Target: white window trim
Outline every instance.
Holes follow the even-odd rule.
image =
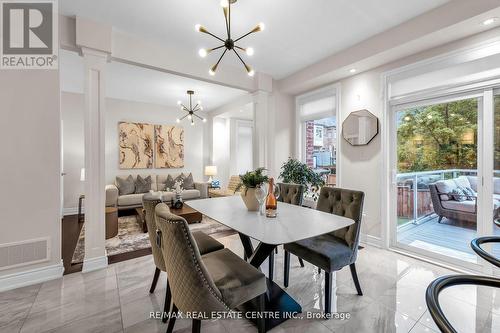
[[[296,122],[295,139],[295,155],[298,160],[305,162],[305,127],[301,125],[304,123],[300,116],[300,106],[305,103],[330,96],[335,96],[335,108],[333,113],[329,112],[321,115],[321,116],[328,117],[335,116],[337,125],[336,156],[336,172],[337,186],[340,187],[342,179],[341,172],[342,151],[339,133],[343,116],[341,108],[341,83],[336,83],[295,97],[295,101],[296,111],[295,116]]]
[[[383,73],[381,77],[384,97],[384,111],[381,118],[382,136],[382,169],[381,173],[382,197],[382,220],[387,222],[382,224],[382,246],[386,248],[404,252],[411,250],[402,246],[394,247],[390,243],[393,226],[392,220],[396,213],[396,206],[390,204],[392,187],[396,179],[397,171],[393,169],[394,157],[392,153],[396,139],[396,132],[394,128],[392,113],[397,109],[420,104],[428,104],[429,102],[451,100],[461,97],[480,95],[484,105],[490,104],[500,85],[500,77],[493,77],[480,81],[463,82],[459,84],[443,86],[429,90],[423,90],[390,99],[390,84],[392,79],[410,74],[416,75],[433,67],[438,63],[445,64],[455,63],[482,48],[497,47],[500,39],[498,38],[493,41],[455,51]],[[485,130],[492,131],[493,117],[493,112],[486,110],[481,106],[485,112],[480,112],[478,116],[478,134],[482,139],[478,144],[478,166],[483,165],[478,171],[478,177],[482,178],[485,184],[478,196],[478,220],[493,217],[493,213],[488,210],[492,203],[488,196],[492,193],[493,179],[493,162],[490,154],[484,154],[483,149],[487,147],[493,147],[493,135],[484,135]],[[426,253],[411,249],[412,252],[425,257],[430,261],[440,264],[450,264],[476,270],[481,270],[489,273],[492,269],[487,265],[480,266],[482,262],[478,258],[478,264],[469,264],[436,254],[429,257]],[[482,228],[478,226],[477,235],[493,234],[493,224],[489,228]]]

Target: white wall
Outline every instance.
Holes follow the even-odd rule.
[[[47,237],[50,241],[50,258],[48,262],[0,271],[0,289],[19,283],[29,283],[29,279],[37,280],[56,276],[42,270],[60,264],[59,271],[62,275],[61,254],[60,176],[60,121],[59,74],[58,70],[2,70],[0,76],[0,109],[2,128],[0,132],[0,140],[3,144],[0,178],[1,189],[0,194],[0,245]],[[4,279],[7,275],[26,271],[42,269],[34,275],[25,275],[19,278]],[[0,260],[7,259],[3,256]]]
[[[175,120],[179,115],[180,111],[176,108],[167,107],[159,105],[135,102],[108,98],[106,102],[106,182],[110,184],[114,182],[116,175],[141,174],[164,174],[186,172],[192,172],[195,181],[201,181],[205,179],[203,172],[206,156],[204,141],[204,133],[207,129],[207,123],[196,122],[193,128],[187,121],[178,125],[183,127],[185,131],[184,140],[185,167],[181,169],[153,169],[119,170],[118,135],[118,123],[121,121],[142,122],[154,124],[164,124],[177,125]],[[80,170],[83,165],[83,151],[84,147],[83,136],[83,111],[84,95],[78,94],[63,92],[61,101],[62,116],[64,123],[64,160],[66,176],[64,186],[64,206],[67,211],[73,210],[77,205],[79,195],[83,189],[80,179]]]
[[[213,165],[217,166],[217,175],[214,179],[220,180],[221,186],[227,186],[228,180],[230,176],[230,120],[225,118],[217,117],[213,118],[212,157]]]

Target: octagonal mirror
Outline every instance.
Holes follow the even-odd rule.
[[[372,141],[378,133],[379,129],[378,118],[368,111],[364,109],[350,113],[348,117],[344,121],[342,127],[342,134],[344,139],[352,145],[357,146],[366,145]]]

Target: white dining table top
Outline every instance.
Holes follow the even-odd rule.
[[[254,211],[248,211],[240,196],[236,195],[234,196],[194,200],[188,201],[186,204],[201,213],[240,233],[267,244],[277,245],[289,243],[313,237],[332,232],[353,224],[354,220],[344,217],[294,205],[278,202],[278,214],[276,218],[268,218]]]

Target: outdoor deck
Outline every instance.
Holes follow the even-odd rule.
[[[436,217],[417,225],[410,223],[399,228],[398,233],[398,241],[404,244],[427,250],[463,260],[473,262],[477,262],[477,256],[470,247],[471,240],[477,237],[476,228],[475,224],[463,223],[446,219],[442,219],[442,223],[438,223],[438,218]],[[493,245],[493,253],[496,257],[500,257],[500,245]],[[500,236],[500,229],[495,226],[495,233]]]

